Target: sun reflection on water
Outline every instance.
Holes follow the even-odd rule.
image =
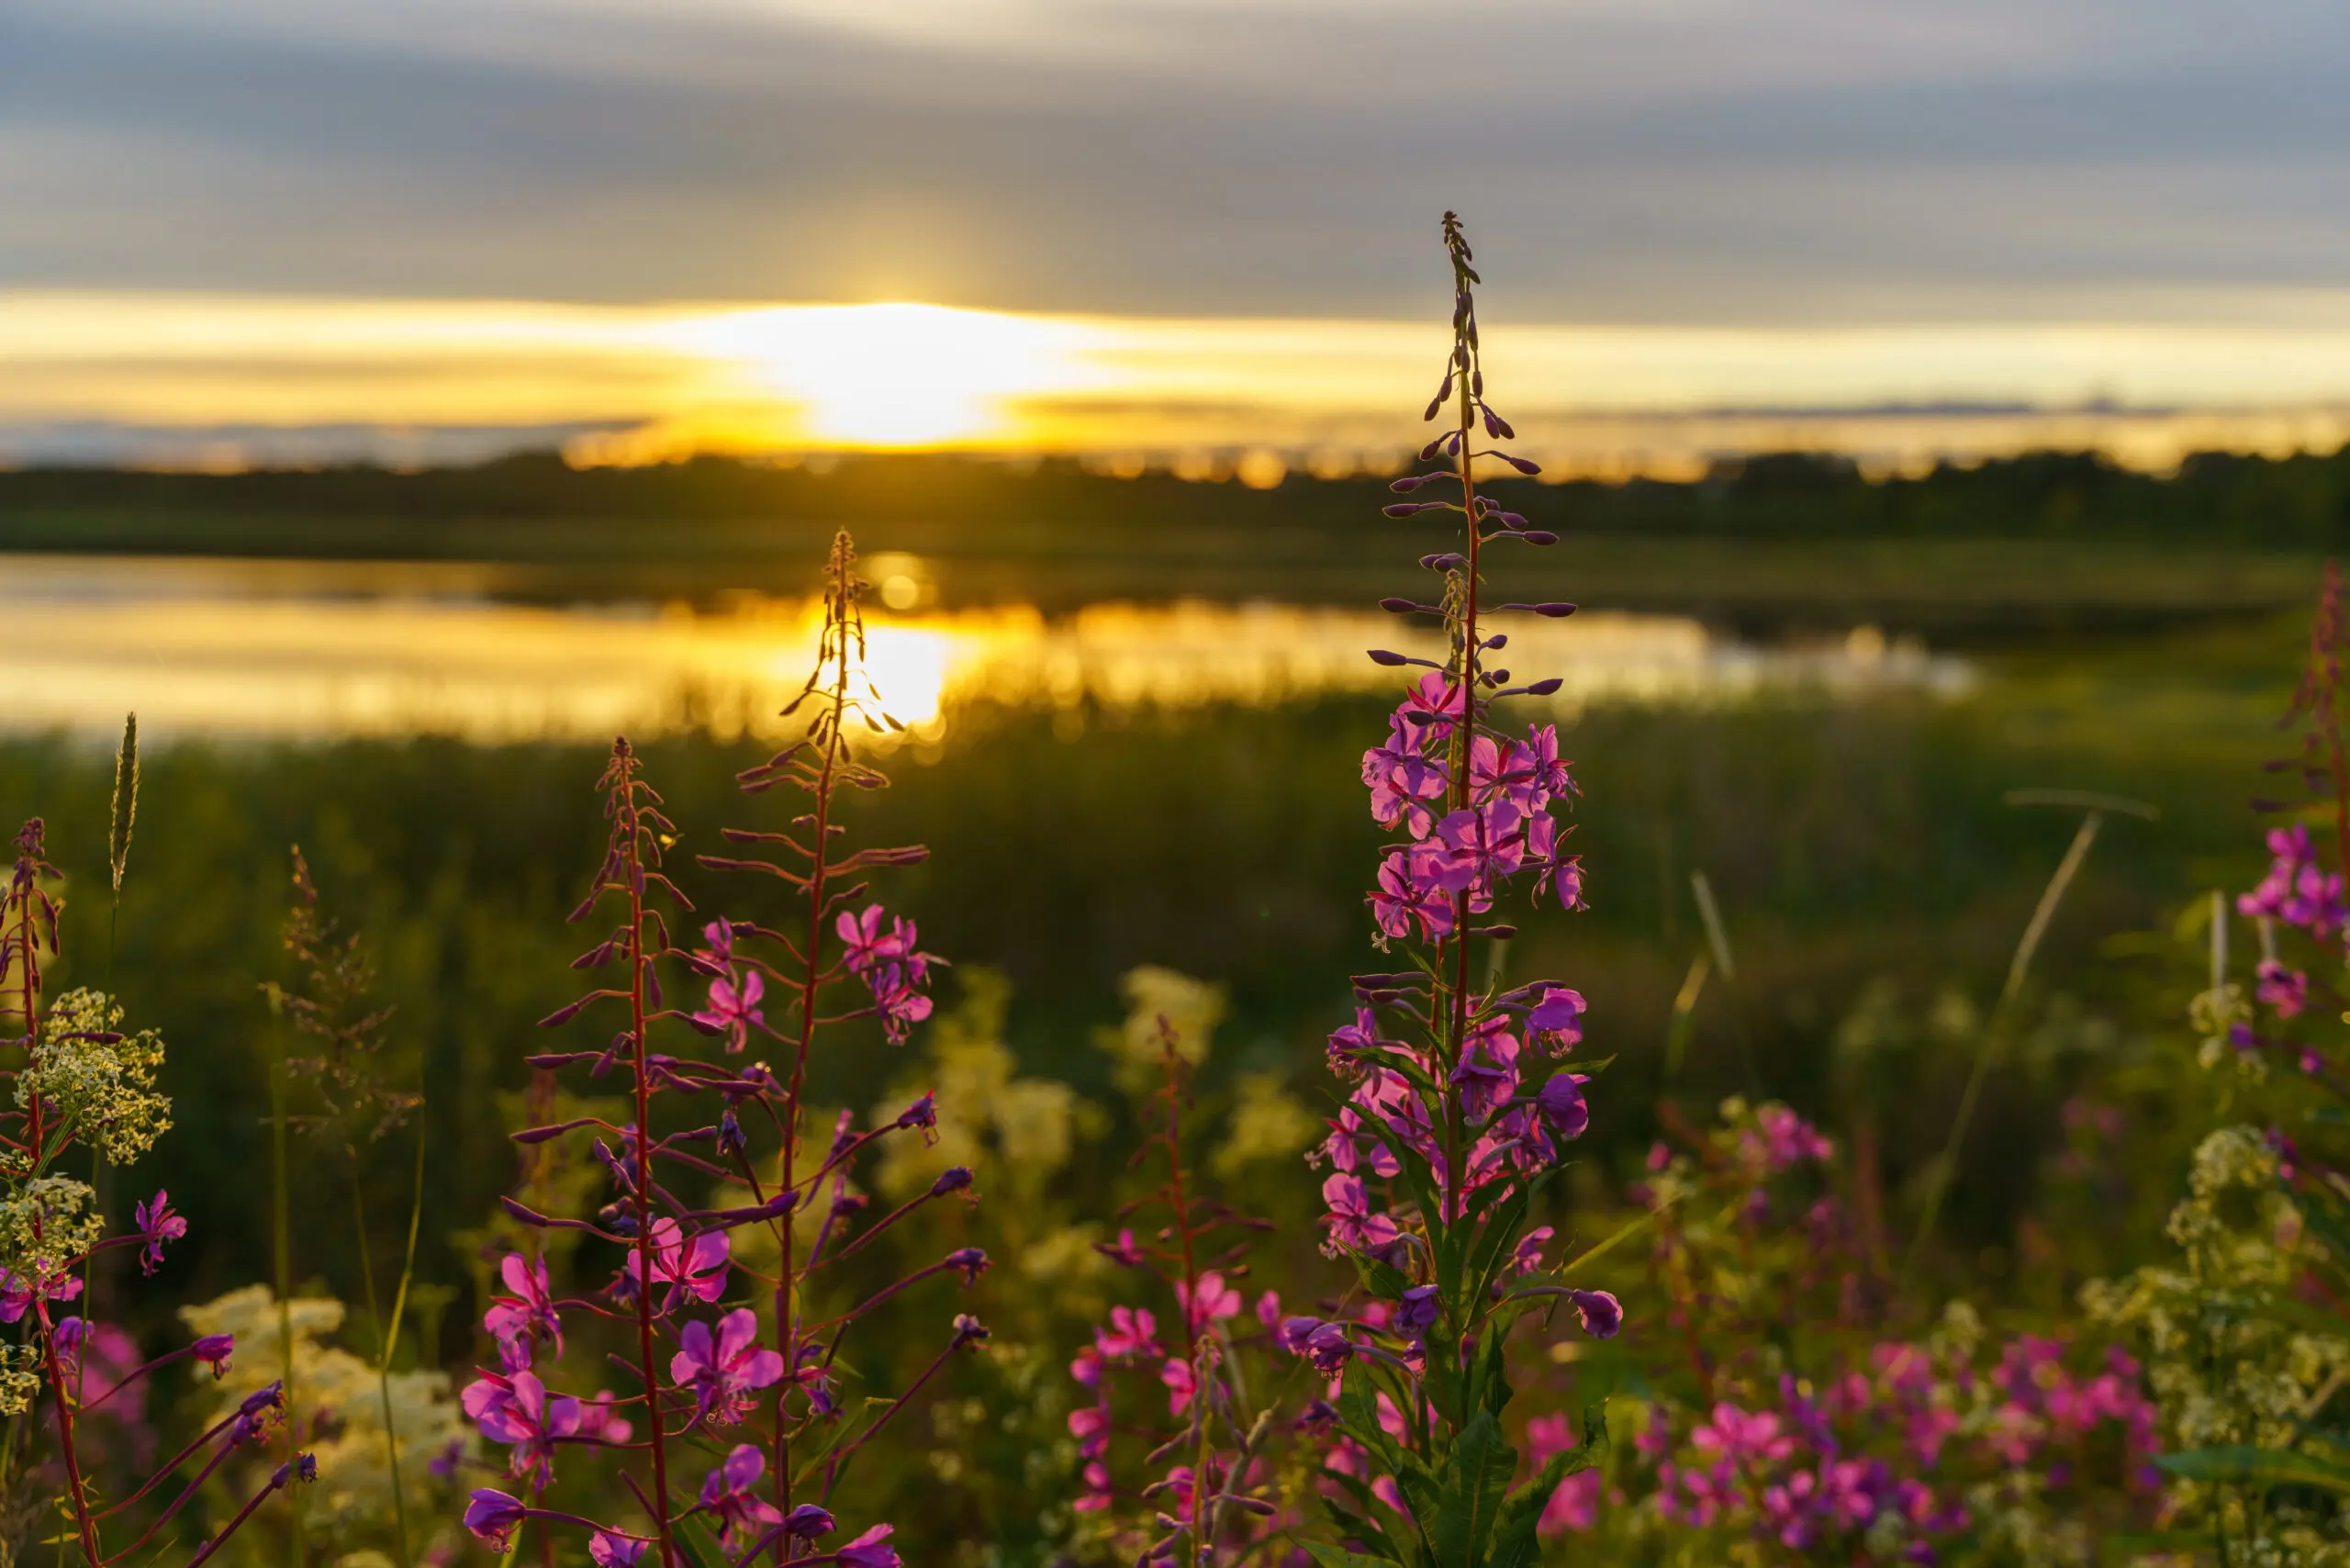
[[[62,595],[51,580],[0,569],[0,607],[14,633],[0,650],[0,729],[110,734],[131,708],[150,734],[308,738],[444,734],[474,741],[579,740],[702,729],[722,737],[778,737],[796,729],[777,713],[802,683],[814,655],[822,608],[816,601],[741,599],[714,612],[677,606],[546,608],[465,598],[267,596],[208,590]],[[1393,690],[1397,676],[1363,657],[1372,644],[1434,655],[1438,641],[1378,613],[1281,605],[1185,602],[1160,606],[1104,603],[1054,620],[1027,606],[873,616],[866,651],[869,675],[916,742],[934,745],[969,703],[1122,710],[1273,704],[1332,692]],[[1810,650],[1766,650],[1718,638],[1688,619],[1598,612],[1560,622],[1502,619],[1511,665],[1565,678],[1551,706],[1567,713],[1593,700],[1707,701],[1794,685],[1840,692],[1902,685],[1950,691],[1967,683],[1964,666],[1864,635]]]

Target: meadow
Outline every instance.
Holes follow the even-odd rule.
[[[1064,683],[1015,698],[949,687],[906,734],[889,717],[891,618],[830,525],[850,510],[912,610],[1019,598],[1044,622],[1109,598],[1327,602],[1410,583],[1411,520],[1371,478],[1257,489],[945,465],[577,476],[521,463],[452,476],[0,476],[0,541],[21,552],[313,554],[480,566],[476,591],[556,605],[627,585],[645,602],[822,588],[800,744],[777,750],[683,691],[634,744],[151,730],[133,764],[84,722],[0,742],[0,800],[28,818],[0,925],[21,1059],[5,1153],[0,1319],[25,1326],[0,1360],[0,1534],[13,1561],[174,1557],[364,1568],[535,1557],[543,1563],[1261,1563],[1521,1568],[1533,1562],[2330,1562],[2345,1551],[2333,1402],[2350,1379],[2338,1303],[2350,1182],[2331,1171],[2330,971],[2292,945],[2340,943],[2343,888],[2321,852],[2343,770],[2333,460],[2196,465],[2169,481],[2032,458],[1998,471],[1877,480],[1806,459],[1677,487],[1502,487],[1468,509],[1462,555],[1429,555],[1432,603],[1398,599],[1389,690],[1333,680],[1166,701]],[[1766,681],[1591,694],[1492,667],[1569,609],[1545,599],[1505,622],[1471,589],[1488,569],[1513,592],[1702,618],[1736,660],[1827,643],[1839,655]],[[1466,445],[1485,409],[1464,302],[1435,479],[1475,493]],[[1964,655],[1952,679],[1854,683],[1802,675],[1925,661],[1918,636]],[[2254,795],[2319,795],[2263,848]],[[1025,506],[1030,521],[970,545],[969,519]],[[2309,737],[2303,778],[2263,770]]]

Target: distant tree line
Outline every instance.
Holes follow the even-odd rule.
[[[667,543],[690,548],[691,524],[736,525],[818,538],[840,522],[918,521],[928,530],[1013,526],[1035,535],[1088,538],[1110,546],[1168,532],[1268,530],[1291,534],[1411,529],[1381,517],[1385,482],[1371,476],[1329,481],[1295,474],[1266,491],[1232,482],[1188,482],[1159,472],[1123,480],[1061,459],[1027,465],[955,456],[870,456],[791,468],[715,457],[639,468],[573,469],[554,454],[535,453],[470,466],[406,472],[368,465],[205,474],[38,467],[0,473],[0,548],[216,548],[250,536],[265,543],[296,529],[312,544],[332,544],[340,532],[353,553],[368,554],[369,541],[432,541],[444,553],[462,554],[470,527],[486,524],[503,547],[543,532],[546,543],[634,520],[687,526]],[[2294,549],[2329,548],[2350,539],[2350,451],[2278,458],[2198,454],[2167,476],[2130,470],[2095,454],[2034,453],[1964,465],[1945,464],[1919,476],[1868,477],[1849,458],[1779,453],[1722,463],[1702,479],[1496,483],[1492,491],[1535,525],[1568,533],[1726,537],[2169,539]]]

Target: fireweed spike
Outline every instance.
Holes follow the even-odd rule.
[[[1578,792],[1551,723],[1506,722],[1496,708],[1510,675],[1488,664],[1507,633],[1486,619],[1484,577],[1505,546],[1552,542],[1480,493],[1479,459],[1527,475],[1537,465],[1497,449],[1515,433],[1485,394],[1470,245],[1450,212],[1440,227],[1454,280],[1453,345],[1429,420],[1451,408],[1453,428],[1421,454],[1442,467],[1395,482],[1399,491],[1433,487],[1440,498],[1399,509],[1449,529],[1451,540],[1422,559],[1436,586],[1400,602],[1433,605],[1445,622],[1447,651],[1439,661],[1371,655],[1409,677],[1383,742],[1365,752],[1361,771],[1375,822],[1394,833],[1367,897],[1375,942],[1401,972],[1358,977],[1355,1016],[1330,1036],[1329,1061],[1346,1096],[1315,1159],[1326,1168],[1326,1252],[1352,1262],[1371,1308],[1347,1320],[1289,1319],[1281,1337],[1332,1379],[1331,1517],[1343,1545],[1308,1545],[1333,1565],[1348,1551],[1393,1562],[1530,1563],[1539,1516],[1561,1480],[1594,1461],[1606,1432],[1596,1411],[1586,1414],[1584,1441],[1552,1454],[1528,1484],[1496,1496],[1518,1462],[1500,1430],[1510,1331],[1519,1317],[1567,1302],[1586,1333],[1608,1337],[1623,1321],[1616,1299],[1545,1272],[1528,1221],[1589,1117],[1583,1087],[1602,1064],[1574,1062],[1584,1007],[1578,992],[1549,981],[1500,990],[1472,949],[1505,929],[1491,914],[1514,882],[1569,910],[1583,907],[1583,874],[1557,814]],[[1541,696],[1556,684],[1539,679],[1512,691]],[[1545,603],[1532,612],[1555,617],[1572,607]]]
[[[546,1027],[618,1028],[607,1047],[533,1055],[537,1071],[621,1076],[630,1108],[626,1122],[549,1114],[514,1137],[526,1151],[572,1139],[610,1184],[591,1222],[509,1199],[506,1210],[529,1234],[573,1228],[621,1249],[604,1305],[564,1294],[543,1253],[507,1255],[483,1320],[497,1362],[462,1391],[461,1403],[486,1439],[507,1450],[507,1484],[475,1491],[464,1521],[480,1540],[502,1551],[522,1527],[587,1531],[588,1557],[605,1568],[693,1557],[679,1532],[714,1530],[730,1561],[847,1562],[892,1568],[889,1525],[876,1525],[832,1553],[803,1553],[800,1544],[831,1529],[831,1484],[876,1421],[851,1438],[835,1384],[834,1350],[853,1318],[812,1311],[811,1269],[853,1253],[901,1214],[849,1234],[856,1209],[837,1197],[859,1152],[879,1137],[934,1135],[931,1102],[860,1133],[844,1117],[825,1159],[808,1159],[803,1091],[811,1055],[824,1029],[865,1019],[893,1042],[927,1014],[933,957],[919,950],[912,923],[857,900],[869,871],[919,857],[914,850],[845,851],[834,809],[840,787],[877,788],[882,776],[850,753],[851,726],[886,727],[878,695],[864,677],[854,551],[844,534],[834,547],[820,665],[795,706],[811,709],[806,736],[741,780],[751,794],[788,786],[808,797],[807,812],[780,831],[728,831],[732,842],[778,852],[774,862],[704,855],[709,869],[755,869],[800,905],[780,927],[699,914],[661,868],[677,835],[627,741],[616,741],[601,783],[610,834],[576,922],[602,915],[604,935],[575,962],[587,989],[543,1021]],[[612,1359],[636,1387],[585,1393],[565,1389],[566,1314],[624,1323],[633,1353]],[[611,1466],[647,1518],[643,1528],[539,1506],[559,1463]],[[761,1228],[774,1238],[772,1343],[762,1343],[760,1316],[734,1293],[737,1277],[765,1282],[738,1261],[737,1235]],[[795,1222],[832,1182],[835,1195],[816,1245],[839,1235],[830,1256],[803,1255]],[[976,1281],[987,1260],[968,1249],[914,1268],[886,1296],[946,1272]],[[951,1352],[986,1338],[976,1320],[958,1316],[945,1342]],[[688,1456],[722,1438],[730,1446],[716,1470]],[[699,1000],[669,1000],[665,986],[700,988]],[[759,1049],[787,1052],[789,1068],[771,1070]],[[972,1202],[967,1177],[937,1193]],[[812,1499],[792,1493],[820,1476]]]

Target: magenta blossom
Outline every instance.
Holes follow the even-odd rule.
[[[676,1220],[665,1216],[654,1220],[650,1233],[655,1253],[654,1277],[664,1288],[658,1306],[661,1311],[670,1311],[679,1292],[705,1303],[716,1301],[723,1292],[730,1249],[728,1236],[722,1231],[703,1231],[686,1238]],[[641,1256],[633,1246],[624,1259],[618,1288],[622,1296],[632,1296],[641,1274]]]
[[[694,1390],[701,1414],[712,1426],[734,1425],[752,1406],[751,1394],[781,1381],[786,1371],[782,1355],[755,1344],[756,1320],[750,1309],[738,1309],[721,1318],[716,1336],[701,1321],[688,1322],[680,1335],[681,1350],[673,1359],[671,1372],[677,1386]]]
[[[839,1550],[839,1561],[852,1568],[901,1568],[901,1557],[887,1543],[894,1529],[890,1523],[873,1526]]]
[[[526,1506],[519,1499],[492,1488],[480,1488],[472,1493],[462,1518],[466,1529],[486,1543],[492,1551],[503,1554],[509,1549],[512,1533],[529,1514]]]
[[[561,1322],[553,1302],[549,1272],[543,1259],[527,1259],[520,1254],[508,1254],[500,1263],[500,1275],[512,1295],[495,1296],[484,1317],[484,1326],[494,1338],[501,1341],[525,1339],[536,1333],[547,1338],[560,1356],[564,1345]]]
[[[0,1270],[0,1323],[12,1324],[21,1320],[37,1297],[56,1301],[71,1300],[80,1296],[83,1288],[82,1280],[68,1273],[50,1280],[36,1293],[33,1287],[8,1271]]]
[[[760,1006],[764,993],[764,979],[760,972],[753,969],[733,976],[715,978],[710,983],[707,1007],[694,1014],[695,1020],[714,1033],[723,1033],[728,1052],[738,1053],[745,1048],[752,1026],[764,1026],[764,1016]]]
[[[509,1473],[518,1477],[535,1477],[534,1485],[542,1487],[552,1478],[554,1442],[577,1434],[580,1416],[579,1401],[568,1396],[549,1396],[541,1380],[530,1371],[519,1371],[507,1379],[486,1378],[467,1386],[461,1395],[461,1406],[474,1417],[487,1440],[510,1445]]]
[[[145,1242],[140,1260],[142,1274],[152,1275],[162,1260],[164,1242],[180,1239],[187,1234],[187,1221],[170,1207],[166,1190],[159,1189],[151,1200],[134,1205],[134,1225]]]
[[[780,1522],[783,1516],[771,1503],[759,1496],[754,1489],[765,1471],[765,1459],[760,1450],[751,1443],[733,1447],[721,1465],[708,1474],[699,1495],[701,1506],[720,1518],[720,1541],[730,1548],[741,1547],[744,1535],[755,1534],[758,1527]]]
[[[600,1568],[635,1568],[650,1542],[643,1539],[599,1529],[592,1537],[589,1548],[590,1559]]]

